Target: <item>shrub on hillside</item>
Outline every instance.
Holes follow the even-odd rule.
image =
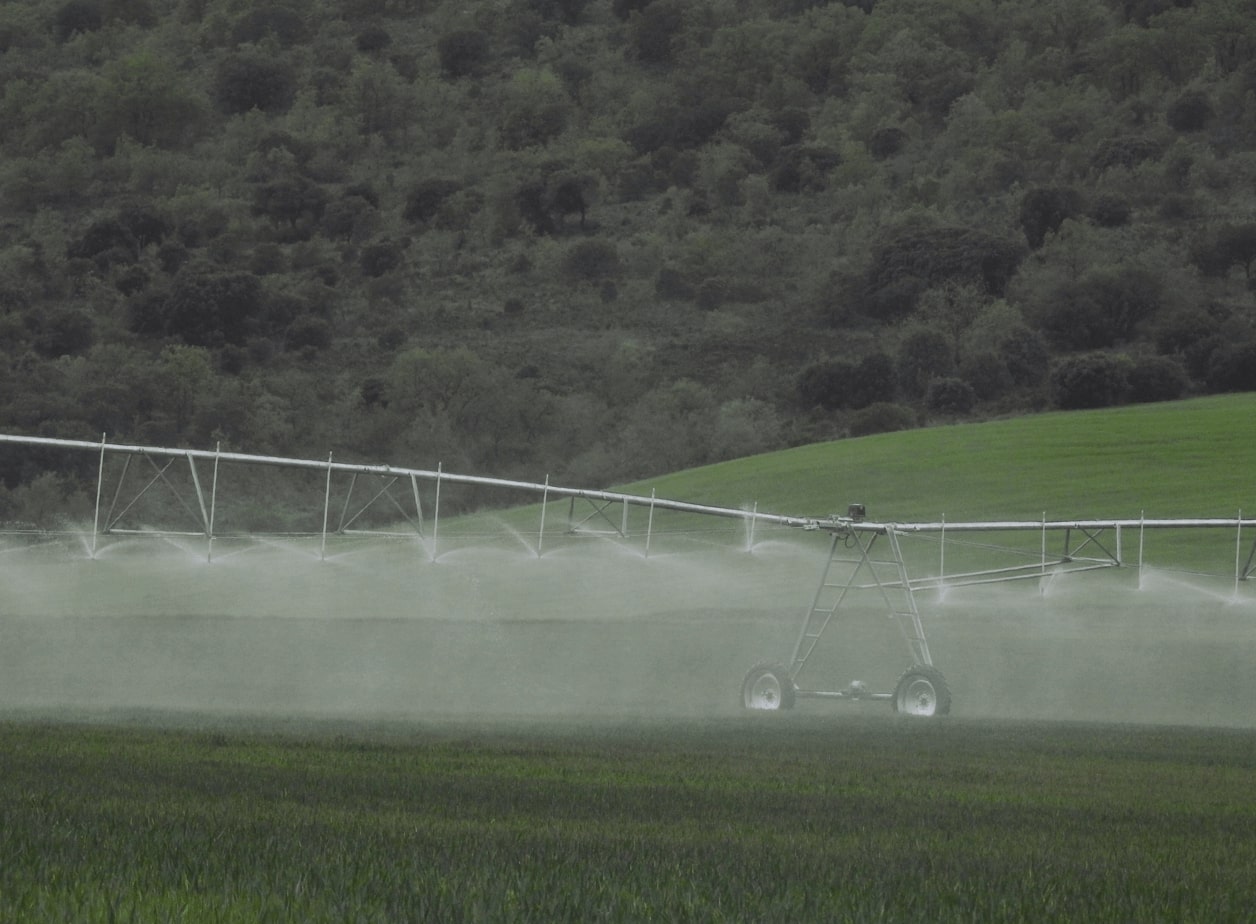
[[[999,346],[1010,376],[1017,386],[1035,386],[1041,384],[1047,376],[1050,363],[1050,353],[1042,336],[1028,327],[1017,325],[1000,339]]]
[[[831,359],[810,364],[799,373],[795,387],[799,403],[806,408],[818,407],[828,410],[832,410],[847,406],[848,396],[848,386],[854,377],[854,366],[849,361]]]
[[[1129,393],[1130,362],[1127,356],[1100,352],[1095,352],[1066,357],[1052,369],[1050,380],[1052,397],[1056,406],[1062,409],[1077,409],[1109,407],[1124,403]]]
[[[629,45],[639,60],[654,64],[665,64],[671,62],[678,38],[684,31],[685,25],[686,0],[653,0],[650,4],[642,9],[637,16],[629,20]]]
[[[473,76],[488,59],[490,48],[488,35],[480,30],[467,29],[454,31],[441,36],[437,43],[437,51],[442,71],[447,76],[454,78]]]
[[[503,89],[498,107],[497,125],[499,140],[506,147],[514,151],[545,144],[561,134],[574,107],[560,79],[548,68],[528,68],[516,71]]]
[[[299,176],[291,176],[255,186],[253,190],[252,214],[268,217],[275,224],[287,225],[289,229],[296,230],[299,225],[313,226],[321,220],[329,200],[327,192],[319,185]]]
[[[601,280],[617,275],[621,269],[618,251],[613,242],[601,239],[591,239],[578,242],[568,249],[563,262],[565,273],[574,278],[588,280]]]
[[[964,414],[971,411],[976,402],[976,395],[972,387],[963,379],[955,377],[939,377],[929,382],[925,392],[925,406],[931,411],[944,414]]]
[[[634,12],[639,12],[650,4],[653,0],[612,0],[612,12],[616,17],[622,21],[627,21]]]
[[[1128,202],[1122,197],[1112,194],[1101,194],[1094,199],[1089,210],[1089,216],[1099,227],[1110,228],[1123,227],[1131,221],[1132,210]]]
[[[918,424],[917,416],[912,409],[899,404],[887,402],[876,402],[857,412],[852,416],[849,428],[849,432],[852,438],[886,432],[892,432],[915,428]]]
[[[1256,391],[1256,341],[1247,341],[1226,343],[1218,346],[1209,357],[1206,382],[1210,392],[1235,392]]]
[[[1210,100],[1206,94],[1197,90],[1189,90],[1177,97],[1166,109],[1166,120],[1172,129],[1181,132],[1196,132],[1204,129],[1213,115],[1214,111]]]
[[[695,288],[682,271],[674,266],[664,266],[659,269],[655,281],[655,294],[659,299],[678,301],[687,301],[693,299],[695,295]]]
[[[848,406],[855,409],[860,409],[879,401],[892,401],[897,394],[899,380],[894,360],[884,352],[877,351],[863,355],[857,365],[854,379],[850,384],[848,392]]]
[[[1031,249],[1037,249],[1043,246],[1047,234],[1057,232],[1065,220],[1074,217],[1080,213],[1082,206],[1081,196],[1076,190],[1068,187],[1037,187],[1026,192],[1020,201],[1019,222]]]
[[[85,352],[95,341],[94,323],[90,314],[79,308],[60,307],[39,315],[32,343],[39,354],[48,358],[56,358]]]
[[[65,42],[78,34],[98,31],[104,24],[104,15],[102,5],[96,0],[69,0],[56,11],[53,24],[55,34],[59,42]]]
[[[359,261],[363,274],[371,278],[378,278],[401,266],[405,257],[403,244],[390,239],[382,239],[372,243],[363,249]]]
[[[310,350],[315,351],[325,349],[333,343],[333,334],[330,323],[321,318],[305,315],[295,319],[288,328],[286,334],[286,346],[292,350]]]
[[[355,37],[354,43],[358,51],[368,54],[372,54],[382,51],[391,44],[391,35],[389,31],[378,25],[370,25],[359,32]]]
[[[420,182],[407,196],[403,217],[408,221],[416,223],[429,223],[435,218],[445,200],[461,189],[461,184],[453,179],[443,178],[429,178]]]
[[[280,4],[257,6],[248,10],[234,25],[231,36],[235,45],[250,44],[260,44],[268,41],[287,47],[301,42],[307,35],[306,19],[296,10]]]
[[[66,254],[69,258],[91,259],[109,251],[121,250],[129,254],[131,261],[138,256],[139,246],[132,231],[117,217],[100,218],[90,224],[79,238],[67,245]]]
[[[355,233],[368,224],[375,210],[367,200],[357,195],[344,195],[340,198],[329,202],[324,211],[320,224],[321,229],[330,238],[348,241],[353,239]]]
[[[172,232],[169,222],[152,208],[144,205],[125,207],[118,214],[118,221],[132,234],[137,246],[141,249],[151,244],[159,244]]]
[[[291,105],[296,95],[297,83],[296,74],[290,65],[283,59],[253,51],[233,53],[220,61],[215,72],[211,92],[218,109],[226,115],[245,113],[254,109],[268,113],[285,112]]]
[[[919,396],[924,393],[929,382],[935,378],[949,376],[954,372],[954,346],[943,331],[932,328],[922,327],[908,333],[900,343],[897,356],[897,379],[906,394]]]
[[[1256,223],[1244,223],[1223,226],[1210,236],[1196,242],[1191,248],[1191,260],[1204,276],[1225,277],[1235,265],[1241,266],[1247,278],[1251,279],[1253,266],[1256,262]]]
[[[1187,392],[1190,383],[1188,375],[1180,363],[1166,356],[1142,356],[1135,359],[1129,371],[1129,402],[1142,403],[1177,400]]]
[[[818,407],[828,410],[843,408],[863,409],[877,402],[889,402],[896,396],[897,378],[893,359],[885,353],[874,352],[865,355],[857,362],[839,359],[829,359],[814,363],[803,369],[799,375],[795,387],[800,404],[807,408]]]
[[[910,139],[905,131],[895,126],[884,126],[874,131],[865,145],[876,160],[885,160],[897,154],[904,149]]]
[[[1207,365],[1194,363],[1192,357],[1205,356],[1213,348],[1210,342],[1217,337],[1219,320],[1202,307],[1192,306],[1179,309],[1158,319],[1153,334],[1154,343],[1158,353],[1186,358],[1191,373],[1198,377],[1204,374]]]
[[[227,344],[242,345],[250,335],[271,333],[257,328],[257,320],[263,315],[264,291],[259,278],[249,272],[219,272],[203,268],[182,270],[175,279],[168,295],[142,298],[133,305],[132,330],[143,335],[179,338],[186,344],[211,347]]]
[[[873,244],[871,257],[866,274],[866,304],[873,310],[891,307],[880,301],[886,291],[901,289],[907,281],[914,281],[916,296],[925,289],[947,281],[972,281],[992,296],[1002,296],[1024,255],[1026,249],[1021,245],[981,230],[949,225],[934,226],[924,222],[911,222],[884,235]],[[899,313],[914,307],[914,298],[908,297],[892,304]]]
[[[660,102],[654,112],[625,131],[624,139],[639,154],[648,154],[667,147],[680,151],[697,148],[709,141],[724,125],[736,105],[727,99],[693,101],[690,105],[678,105],[668,102]]]
[[[1160,143],[1150,138],[1139,136],[1120,136],[1101,140],[1091,158],[1091,164],[1098,172],[1116,167],[1132,169],[1142,162],[1158,157],[1160,150]]]
[[[1027,310],[1036,324],[1061,348],[1067,350],[1092,350],[1115,346],[1132,340],[1142,324],[1159,312],[1165,302],[1162,281],[1154,272],[1138,266],[1126,265],[1118,267],[1097,269],[1077,279],[1069,279],[1035,294]]]
[[[998,353],[988,350],[973,354],[964,358],[960,365],[960,376],[970,387],[976,397],[986,401],[1005,393],[1014,384],[1006,362]]]

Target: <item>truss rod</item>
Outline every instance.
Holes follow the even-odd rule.
[[[867,521],[838,515],[808,516],[769,514],[762,511],[678,501],[654,496],[567,487],[542,483],[454,473],[376,464],[359,464],[207,450],[183,449],[17,435],[0,434],[0,444],[43,446],[154,458],[181,458],[333,472],[409,477],[418,480],[509,488],[551,497],[569,497],[753,521],[757,523],[840,532],[882,534],[891,529],[901,534],[1017,531],[1098,530],[1124,528],[1256,528],[1256,519],[1226,518],[1015,520],[958,522],[944,521],[904,523]]]

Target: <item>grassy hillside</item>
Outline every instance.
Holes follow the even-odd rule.
[[[1232,516],[1241,508],[1256,512],[1253,477],[1256,467],[1256,442],[1250,428],[1256,395],[1236,395],[1095,411],[1050,413],[1012,419],[925,429],[817,444],[691,470],[629,487],[631,491],[732,506],[755,501],[763,511],[816,515],[844,511],[848,502],[864,503],[873,518],[888,520],[1027,518],[1113,517]]]

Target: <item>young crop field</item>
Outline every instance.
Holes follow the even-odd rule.
[[[1246,921],[1256,903],[1255,740],[1250,732],[1100,725],[910,720],[885,715],[809,714],[708,719],[390,724],[209,721],[178,731],[175,716],[114,717],[108,726],[11,718],[0,724],[0,919],[18,921],[396,922],[553,921]]]

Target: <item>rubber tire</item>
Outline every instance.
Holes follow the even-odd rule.
[[[896,685],[892,703],[895,713],[927,718],[946,715],[950,712],[952,697],[948,686],[941,672],[931,666],[917,665],[904,672]]]
[[[775,711],[791,709],[795,706],[796,686],[790,678],[788,669],[782,664],[775,662],[761,662],[754,665],[746,674],[742,686],[742,704],[745,709],[764,711]]]

